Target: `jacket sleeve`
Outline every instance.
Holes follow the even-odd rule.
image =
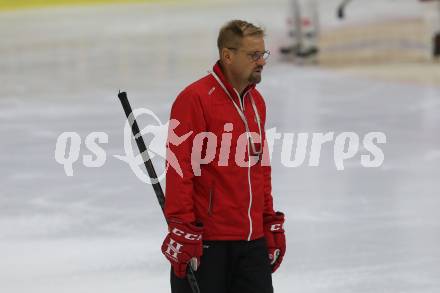
[[[272,187],[271,178],[271,168],[269,155],[267,143],[266,138],[264,141],[264,146],[262,164],[263,172],[264,180],[263,178],[264,198],[264,212],[263,217],[270,216],[274,215],[275,213],[273,207]]]
[[[263,180],[264,196],[264,211],[263,217],[270,216],[275,214],[273,207],[272,187],[271,176],[271,166],[269,152],[266,135],[265,129],[266,115],[266,107],[263,99],[260,95],[261,98],[263,111],[262,112],[262,118],[263,126],[262,124],[263,132],[263,151],[261,163],[263,171],[263,176],[264,176]]]
[[[168,132],[167,147],[167,160],[165,214],[167,219],[174,218],[184,222],[192,223],[196,220],[195,218],[193,202],[193,184],[194,174],[191,162],[191,154],[194,138],[199,133],[206,130],[206,125],[200,100],[198,95],[190,89],[187,88],[179,94],[172,107],[171,112]]]

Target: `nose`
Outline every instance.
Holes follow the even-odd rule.
[[[266,61],[263,57],[262,55],[257,61],[257,64],[261,66],[264,66],[266,63]]]

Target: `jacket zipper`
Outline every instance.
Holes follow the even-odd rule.
[[[250,174],[251,170],[251,165],[250,150],[250,146],[248,142],[248,178],[249,192],[250,198],[248,212],[248,216],[250,224],[250,229],[248,237],[248,241],[252,240],[251,239],[252,233],[253,232],[252,223],[251,211],[253,198],[252,189],[251,178]]]
[[[250,201],[249,199],[248,216],[250,228],[249,229],[249,234],[247,238],[247,242],[251,240],[252,232],[253,232],[252,223],[251,211],[253,198],[252,189],[251,178],[250,173],[251,169],[250,148],[249,142],[247,147],[248,151],[248,182]],[[226,88],[221,81],[214,72],[210,72],[223,89],[227,95],[231,96],[230,95]],[[243,95],[243,101],[241,101],[241,98],[239,94],[235,88],[234,89],[236,94],[237,94],[243,114],[244,114],[244,109],[243,104],[245,96],[248,94],[249,90]],[[249,141],[249,133],[247,133],[247,138]]]
[[[249,226],[250,224],[249,230],[249,234],[247,240],[250,242],[253,231],[253,223],[251,213],[252,206],[253,200],[252,186],[250,173],[251,169],[250,147],[249,143],[248,142],[248,148],[247,146],[248,152],[248,177],[249,197],[250,195],[248,211]],[[248,94],[248,90],[243,96],[242,100],[238,92],[234,89],[239,99],[240,105],[242,111],[244,115],[244,100],[247,94]],[[250,136],[249,138],[249,133],[247,133],[247,138],[249,142]]]

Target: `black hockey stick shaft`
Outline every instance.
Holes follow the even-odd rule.
[[[144,163],[145,168],[146,168],[150,178],[158,201],[163,213],[164,213],[165,201],[165,197],[161,186],[154,168],[154,166],[149,156],[148,151],[139,129],[138,125],[127,96],[126,92],[119,92],[118,97],[121,103],[124,110],[126,116],[131,126],[133,135]],[[187,278],[193,293],[200,293],[197,281],[195,277],[194,271],[190,264],[188,266]]]
[[[345,18],[345,10],[346,6],[353,0],[343,0],[341,4],[338,7],[337,14],[338,18],[342,19]]]

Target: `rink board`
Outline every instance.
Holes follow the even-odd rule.
[[[15,0],[5,0],[0,2],[0,11],[9,10],[26,9],[44,7],[60,6],[85,5],[107,4],[128,3],[140,3],[163,2],[168,2],[170,1],[158,0],[104,0]]]

